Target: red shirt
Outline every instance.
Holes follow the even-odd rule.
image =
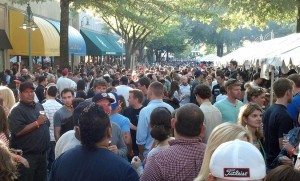
[[[175,181],[179,181],[186,180],[184,181],[194,180],[197,176],[200,170],[202,163],[206,146],[205,144],[200,142],[200,140],[196,139],[183,139],[179,140],[173,140],[169,141],[170,147],[156,154],[148,159],[143,173],[140,179],[142,181],[154,181],[161,180],[168,181],[166,180]]]

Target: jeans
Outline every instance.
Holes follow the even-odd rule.
[[[30,168],[25,168],[23,164],[19,164],[18,166],[19,178],[16,180],[21,181],[44,181],[46,180],[47,172],[47,166],[46,153],[41,153],[43,154],[27,154],[29,155],[24,154],[23,157],[29,162]]]
[[[52,163],[54,162],[55,158],[55,146],[56,142],[54,141],[50,141],[50,146],[48,150],[47,151],[47,169],[50,174]]]

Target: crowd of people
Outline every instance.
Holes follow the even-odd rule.
[[[98,65],[80,63],[72,72],[67,69],[61,69],[57,65],[53,70],[51,66],[40,66],[34,74],[16,64],[1,74],[0,101],[0,180],[7,181],[16,180],[25,181],[128,180],[155,181],[162,180],[179,181],[183,180],[208,181],[236,180],[261,181],[300,181],[300,160],[298,156],[300,137],[300,74],[294,71],[284,74],[278,74],[272,88],[270,81],[260,77],[259,69],[239,67],[236,61],[231,61],[228,67],[222,68],[211,65],[199,65],[184,63],[152,65],[152,67],[138,66],[133,70],[122,69],[108,64]],[[274,100],[270,100],[271,89],[274,94]]]

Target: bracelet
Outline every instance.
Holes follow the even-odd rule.
[[[37,121],[35,121],[36,127],[39,128],[39,125]]]
[[[289,151],[289,155],[292,156],[293,155],[295,150],[297,149],[295,147],[293,148]]]
[[[20,162],[20,156],[18,155],[16,155],[14,159],[16,163],[17,162]]]

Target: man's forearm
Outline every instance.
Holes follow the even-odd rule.
[[[54,127],[54,133],[55,141],[57,142],[60,137],[60,135],[61,127]]]
[[[141,157],[143,157],[139,159],[143,160],[144,159],[144,155],[143,154],[145,149],[145,145],[138,145],[139,155]]]
[[[26,134],[31,132],[39,127],[38,123],[36,121],[34,122],[29,124],[25,126],[22,130],[17,133],[16,132],[16,136],[22,136]]]

